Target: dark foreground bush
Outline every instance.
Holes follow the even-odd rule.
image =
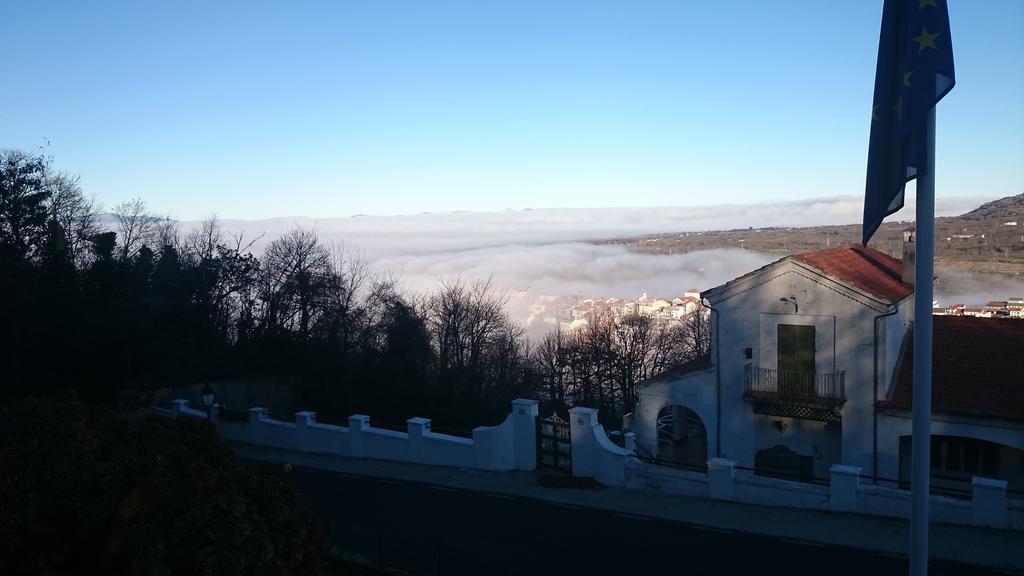
[[[316,573],[325,542],[317,523],[301,507],[298,496],[279,468],[239,462],[213,427],[205,421],[86,406],[70,393],[56,399],[27,399],[0,409],[0,574],[204,574],[235,575]]]

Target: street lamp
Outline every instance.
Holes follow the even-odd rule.
[[[215,390],[207,383],[201,391],[201,399],[207,413],[208,420],[212,420],[211,413],[215,397]]]
[[[780,298],[780,302],[794,305],[794,314],[799,314],[798,309],[799,310],[797,301],[796,296],[792,296],[787,298],[786,297]]]

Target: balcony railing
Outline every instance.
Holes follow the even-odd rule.
[[[840,406],[845,402],[845,371],[840,371],[833,373],[815,373],[754,367],[750,367],[747,373],[745,390],[748,397],[786,402],[812,403],[817,405]]]

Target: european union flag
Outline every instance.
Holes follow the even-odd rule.
[[[885,0],[882,19],[872,110],[863,227],[863,242],[865,246],[885,217],[903,208],[905,183],[930,171],[924,132],[928,111],[955,85],[954,66],[946,0]]]

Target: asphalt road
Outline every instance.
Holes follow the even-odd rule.
[[[295,468],[291,474],[306,503],[319,517],[334,544],[387,566],[422,575],[659,574],[730,574],[748,570],[763,573],[851,575],[907,574],[906,559],[840,547],[812,544],[670,522],[657,519],[482,492],[459,490],[448,487],[309,469]],[[931,562],[930,575],[992,574],[988,569],[945,562]]]

